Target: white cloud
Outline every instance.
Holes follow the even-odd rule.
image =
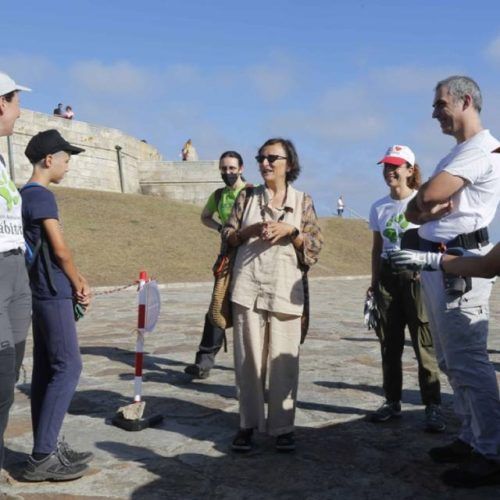
[[[496,64],[500,64],[500,35],[490,42],[487,46],[484,51],[484,55],[487,60],[491,63]]]
[[[167,83],[184,84],[188,84],[199,83],[202,77],[198,68],[195,66],[187,64],[177,64],[168,67],[165,72],[164,77]]]
[[[377,136],[385,129],[386,124],[383,112],[378,109],[378,104],[371,97],[367,89],[359,85],[351,85],[343,87],[331,88],[312,106],[304,111],[305,102],[300,111],[292,112],[277,117],[274,121],[274,127],[282,127],[298,135],[306,133],[322,140],[337,142],[342,141],[351,141],[360,142]]]
[[[267,101],[274,102],[286,97],[293,87],[294,85],[294,77],[285,69],[262,65],[253,67],[248,70],[248,77],[261,97]]]
[[[276,102],[281,100],[288,96],[297,86],[300,72],[296,62],[285,52],[275,50],[270,53],[267,61],[261,64],[248,67],[244,73],[247,81],[251,83],[261,97],[268,102]]]
[[[45,80],[57,80],[60,71],[53,63],[43,56],[20,54],[11,54],[7,56],[0,56],[0,70],[7,73],[17,82],[29,87],[34,86],[39,82]]]
[[[379,68],[371,75],[372,80],[381,87],[386,90],[407,93],[429,92],[433,89],[438,81],[443,79],[450,75],[459,73],[461,72],[450,67],[428,68],[411,65],[398,65]]]
[[[153,88],[157,79],[156,75],[152,73],[133,65],[128,62],[119,62],[108,65],[96,60],[91,61],[84,61],[76,63],[70,70],[71,75],[76,84],[85,89],[96,93],[116,95],[117,94],[141,94],[148,90]]]

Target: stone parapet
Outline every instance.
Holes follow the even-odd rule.
[[[162,196],[194,204],[201,206],[205,204],[210,194],[216,189],[224,186],[221,179],[217,161],[198,161],[194,162],[184,161],[156,161],[142,162],[139,167],[140,186],[143,194]]]
[[[84,153],[73,157],[70,166],[70,170],[61,183],[61,186],[119,192],[122,190],[118,165],[116,145],[120,147],[123,177],[123,191],[129,193],[141,193],[138,165],[143,161],[161,160],[162,156],[156,148],[124,133],[116,129],[102,127],[75,120],[68,120],[54,116],[23,109],[11,138],[12,154],[9,158],[6,138],[0,138],[0,148],[6,160],[12,162],[14,166],[14,179],[17,184],[24,184],[31,174],[32,168],[24,154],[24,150],[31,137],[40,131],[55,128],[70,142],[85,149]]]
[[[23,109],[10,139],[11,147],[9,151],[7,138],[0,138],[0,151],[8,164],[13,165],[13,176],[15,183],[22,186],[29,178],[33,169],[23,153],[28,142],[37,132],[49,129],[57,129],[69,142],[85,149],[84,153],[74,156],[70,164],[70,170],[60,185],[66,187],[162,196],[197,205],[204,205],[211,192],[222,185],[217,161],[164,161],[159,151],[154,147],[119,130],[95,125],[76,120],[70,120],[29,110]],[[120,179],[117,146],[120,154],[122,175]]]

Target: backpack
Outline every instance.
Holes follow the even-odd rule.
[[[219,188],[214,191],[214,198],[217,209],[217,213],[218,212],[219,204],[221,200],[223,189],[224,191],[225,187],[223,188]],[[251,183],[246,183],[244,188],[243,189],[253,188],[255,186]],[[248,195],[248,190],[247,193]]]

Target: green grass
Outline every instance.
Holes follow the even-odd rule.
[[[145,270],[161,283],[192,281],[208,281],[212,279],[211,268],[219,249],[219,235],[203,226],[200,221],[201,207],[173,201],[165,198],[64,188],[55,188],[65,237],[72,250],[78,267],[93,286],[126,284],[138,278],[139,271]],[[319,262],[311,271],[311,276],[361,275],[370,273],[370,258],[371,234],[365,222],[350,219],[322,218],[321,223],[325,239]]]

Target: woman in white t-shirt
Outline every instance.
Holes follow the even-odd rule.
[[[14,399],[14,389],[24,355],[25,343],[31,318],[31,293],[25,264],[21,206],[21,198],[14,184],[10,178],[9,171],[2,156],[0,155],[0,347],[0,475],[3,464],[4,446],[3,437],[8,421],[9,411]],[[18,84],[7,74],[0,72],[0,137],[12,136],[15,123],[20,114],[19,92],[31,90]]]
[[[389,188],[390,194],[372,204],[370,215],[370,227],[373,232],[372,261],[372,281],[366,295],[374,295],[380,317],[376,329],[381,346],[383,381],[385,401],[379,409],[369,415],[371,422],[382,422],[401,417],[402,374],[402,359],[405,337],[405,327],[408,326],[418,365],[418,376],[422,401],[426,408],[425,429],[432,432],[443,432],[446,427],[440,411],[440,390],[439,373],[427,317],[421,297],[420,278],[418,274],[410,271],[392,269],[389,260],[390,253],[401,248],[401,242],[407,240],[409,235],[416,232],[409,233],[403,238],[406,231],[418,228],[406,220],[405,211],[410,200],[415,196],[420,185],[420,170],[415,161],[415,156],[412,150],[406,146],[393,145],[378,163],[383,165],[383,177]]]

